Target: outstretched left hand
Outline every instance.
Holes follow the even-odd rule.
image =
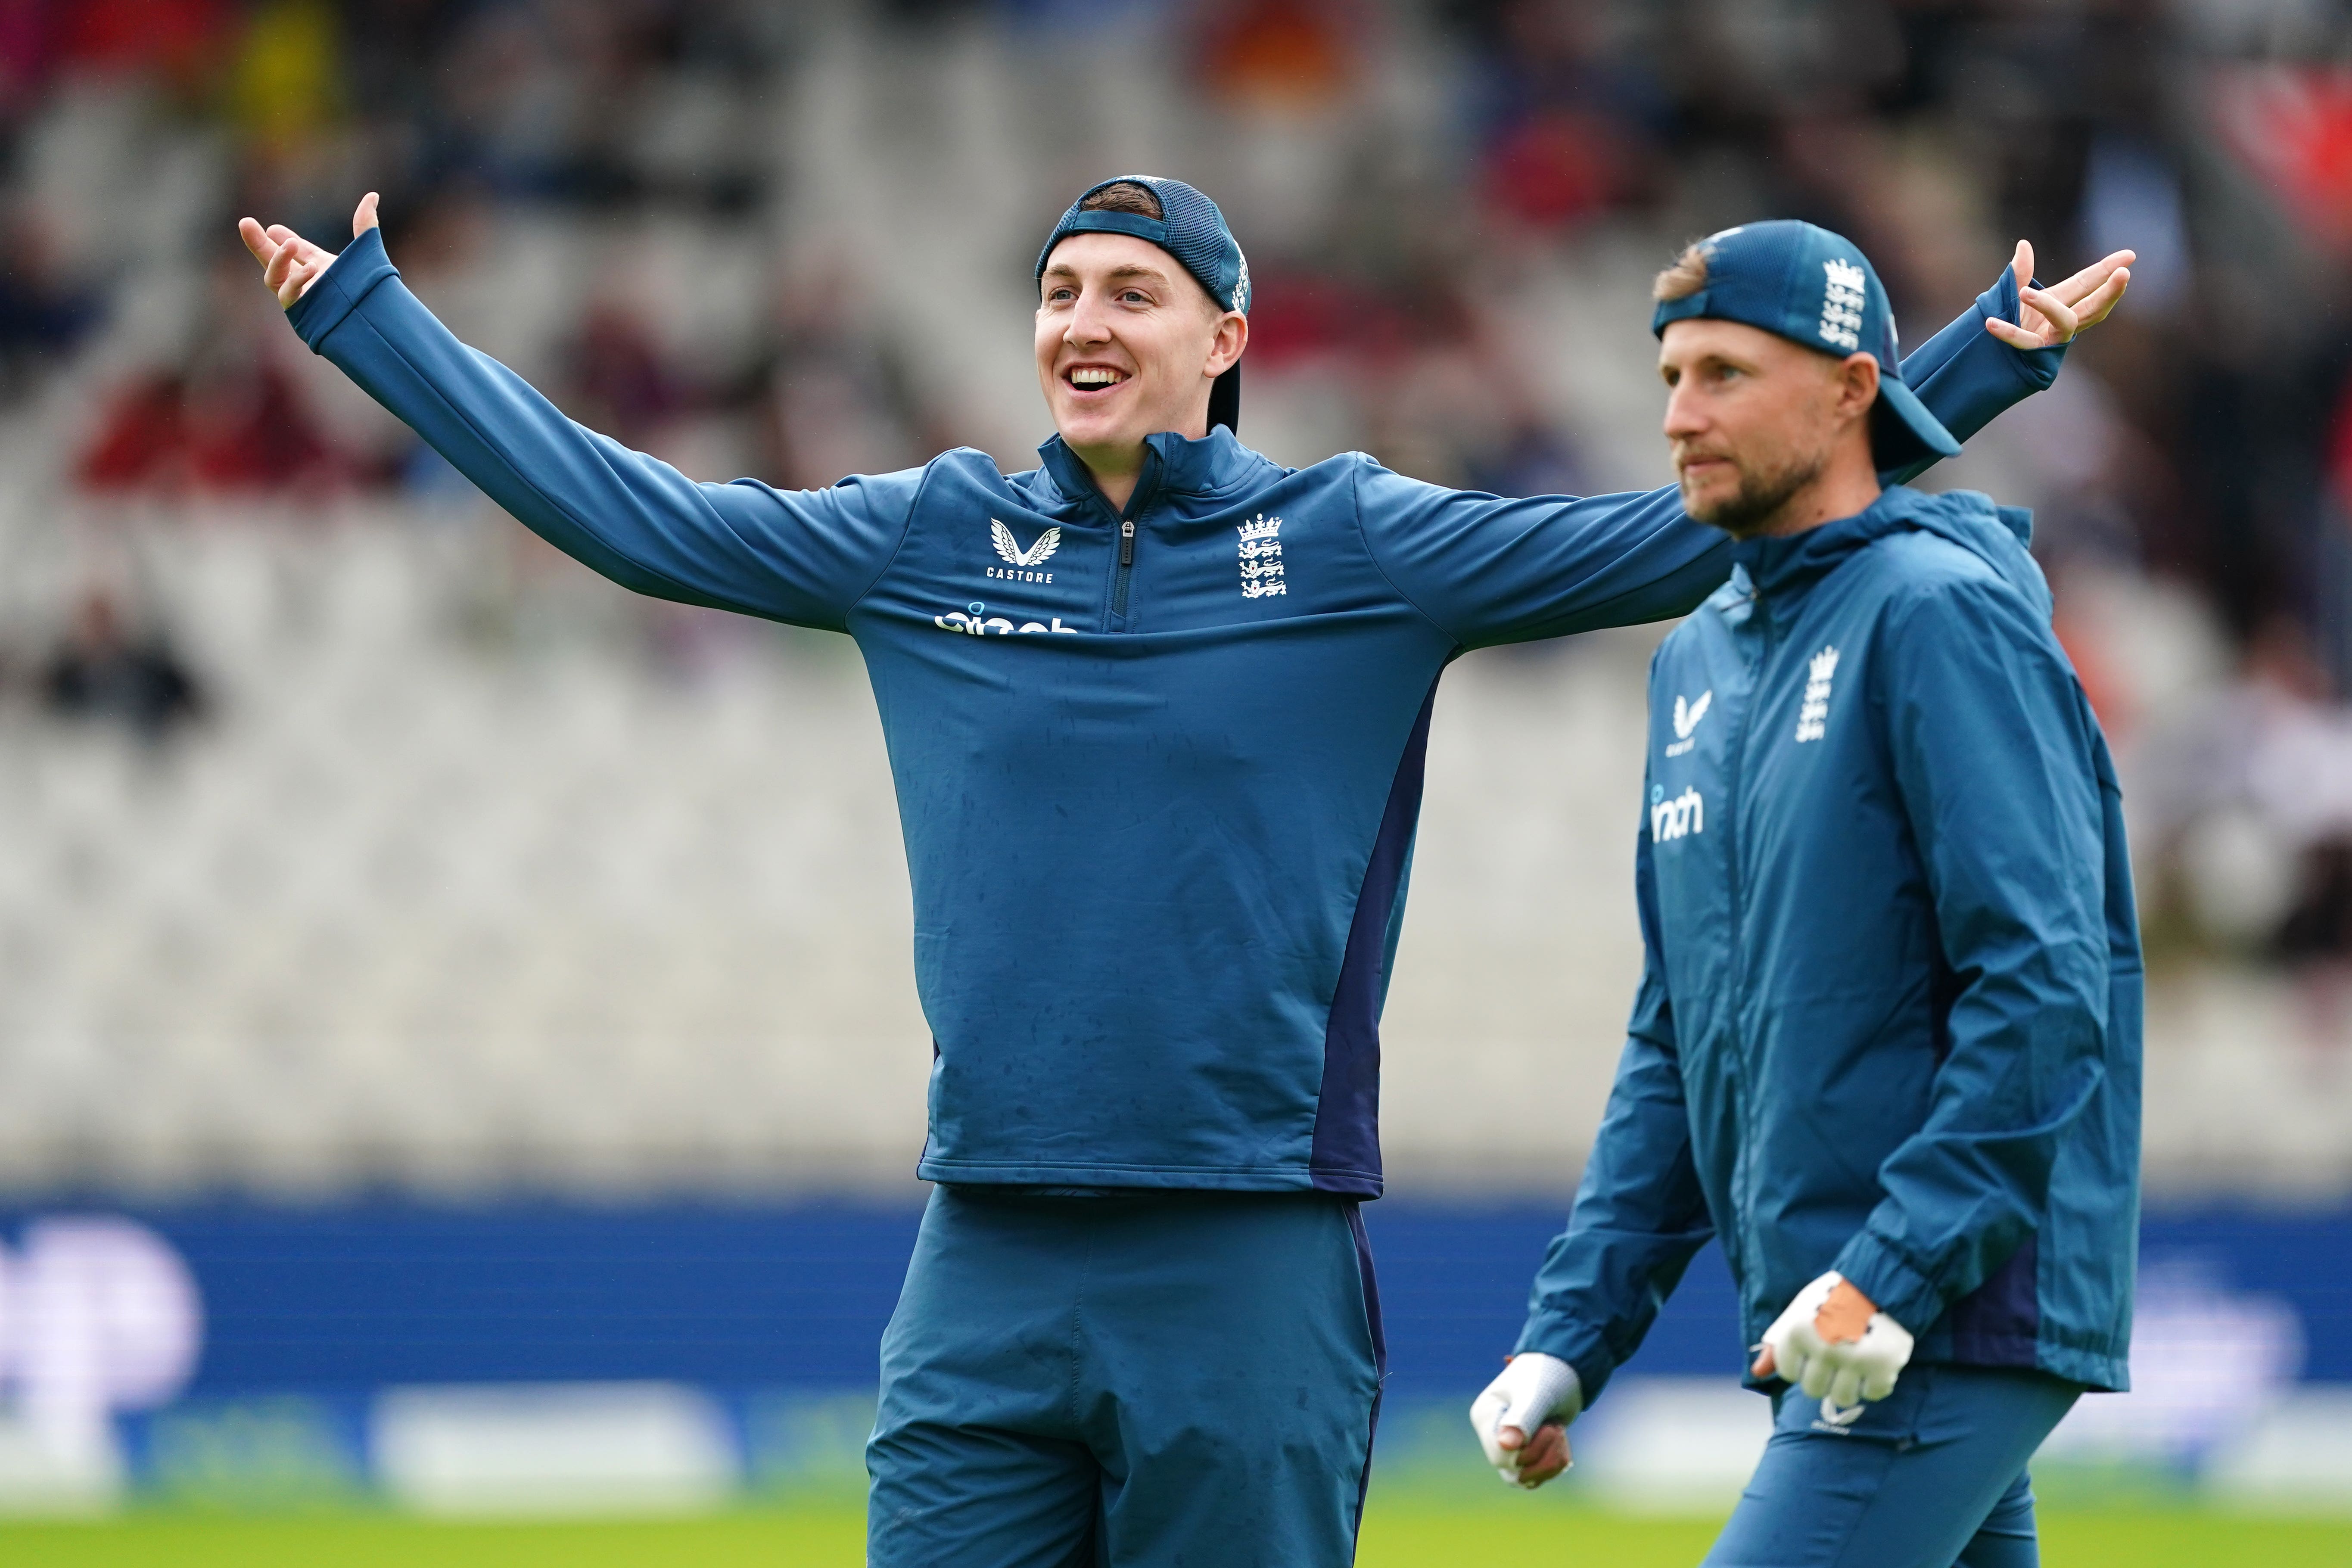
[[[2029,351],[2067,344],[2083,330],[2103,321],[2119,302],[2130,281],[2129,267],[2137,258],[2134,250],[2117,250],[2047,289],[2032,287],[2035,257],[2030,242],[2020,239],[2011,264],[2021,299],[2021,324],[1989,318],[1986,329],[2012,347]]]

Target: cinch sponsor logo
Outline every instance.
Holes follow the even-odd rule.
[[[1704,832],[1705,820],[1703,798],[1695,786],[1686,788],[1680,796],[1665,799],[1663,785],[1654,785],[1652,791],[1651,830],[1653,842],[1662,842]]]
[[[1001,636],[1034,633],[1065,633],[1076,636],[1077,629],[1064,626],[1059,617],[1054,617],[1050,626],[1034,620],[1019,625],[1003,616],[987,616],[984,603],[973,601],[965,610],[934,616],[934,624],[941,629],[975,636]]]

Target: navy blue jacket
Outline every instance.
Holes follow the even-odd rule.
[[[1731,581],[1665,641],[1653,663],[1647,784],[1636,874],[1646,959],[1617,1080],[1569,1224],[1538,1273],[1522,1345],[1574,1363],[1590,1397],[1633,1352],[1698,1247],[1718,1237],[1738,1283],[1746,1343],[1752,1344],[1809,1281],[1833,1267],[1919,1339],[1919,1360],[2039,1368],[2095,1387],[2125,1387],[2138,1196],[2141,970],[2119,792],[2098,724],[2050,626],[2051,595],[2022,541],[2030,520],[1969,491],[1937,498],[1896,487],[1860,514],[1790,538],[1741,542]]]
[[[519,377],[458,342],[404,289],[373,231],[355,241],[289,313],[295,329],[527,526],[614,581],[648,594],[853,635],[869,668],[896,784],[914,896],[916,977],[936,1048],[923,1177],[963,1183],[1379,1192],[1377,1024],[1402,912],[1432,699],[1442,668],[1465,648],[1685,615],[1725,577],[1723,537],[1684,518],[1675,492],[1525,500],[1457,492],[1402,478],[1357,453],[1289,471],[1216,432],[1202,441],[1156,435],[1132,500],[1116,512],[1057,438],[1036,470],[1007,477],[982,452],[953,450],[919,468],[793,494],[751,481],[702,485],[566,419]],[[1968,433],[2055,374],[2055,353],[2016,354],[1982,330],[1986,310],[2016,310],[2008,279],[1905,367],[1946,425]]]

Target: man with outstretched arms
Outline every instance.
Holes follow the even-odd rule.
[[[1669,437],[1687,510],[1734,541],[1731,578],[1662,645],[1651,670],[1648,765],[1635,876],[1645,963],[1615,1085],[1569,1222],[1538,1272],[1518,1352],[1473,1408],[1472,1422],[1504,1478],[1534,1487],[1567,1468],[1565,1427],[1634,1351],[1698,1247],[1721,1240],[1776,1422],[1755,1477],[1707,1563],[1745,1567],[2027,1568],[2037,1560],[2027,1459],[2084,1390],[2125,1387],[2137,1210],[2141,970],[2117,784],[2096,720],[2050,626],[2051,595],[2026,547],[2031,518],[1979,495],[1881,487],[1890,443],[1957,446],[1896,368],[1885,293],[1859,249],[1812,225],[1774,221],[1726,231],[1687,250],[1656,285]]]
[[[751,481],[702,485],[567,420],[520,378],[455,340],[398,281],[364,201],[340,258],[284,230],[242,226],[297,331],[528,526],[603,574],[651,595],[851,634],[866,661],[888,746],[913,885],[917,981],[936,1047],[922,1177],[937,1184],[882,1357],[882,1406],[871,1445],[870,1558],[877,1565],[1347,1562],[1351,1554],[1381,1378],[1381,1331],[1357,1204],[1378,1194],[1377,1022],[1401,913],[1436,679],[1464,648],[1685,614],[1729,569],[1723,536],[1685,518],[1678,493],[1507,500],[1415,483],[1352,453],[1294,472],[1245,449],[1233,433],[1250,300],[1246,265],[1215,205],[1179,181],[1135,176],[1087,190],[1057,222],[1037,260],[1036,370],[1057,430],[1036,469],[1006,476],[982,452],[953,450],[919,468],[790,494]],[[1924,397],[1964,432],[2048,382],[2102,271],[2023,299],[2009,276],[1912,363]],[[1906,472],[1934,456],[1915,442],[1889,460]]]

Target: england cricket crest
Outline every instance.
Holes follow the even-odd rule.
[[[1249,599],[1286,594],[1282,546],[1278,538],[1283,519],[1263,515],[1238,525],[1238,554],[1242,593]]]
[[[1832,646],[1826,646],[1811,658],[1808,666],[1808,679],[1802,692],[1794,739],[1797,742],[1818,742],[1823,738],[1834,677],[1840,661],[1840,652]]]
[[[1862,268],[1838,258],[1824,261],[1825,289],[1819,334],[1824,342],[1852,352],[1858,350],[1866,293],[1866,276]]]

